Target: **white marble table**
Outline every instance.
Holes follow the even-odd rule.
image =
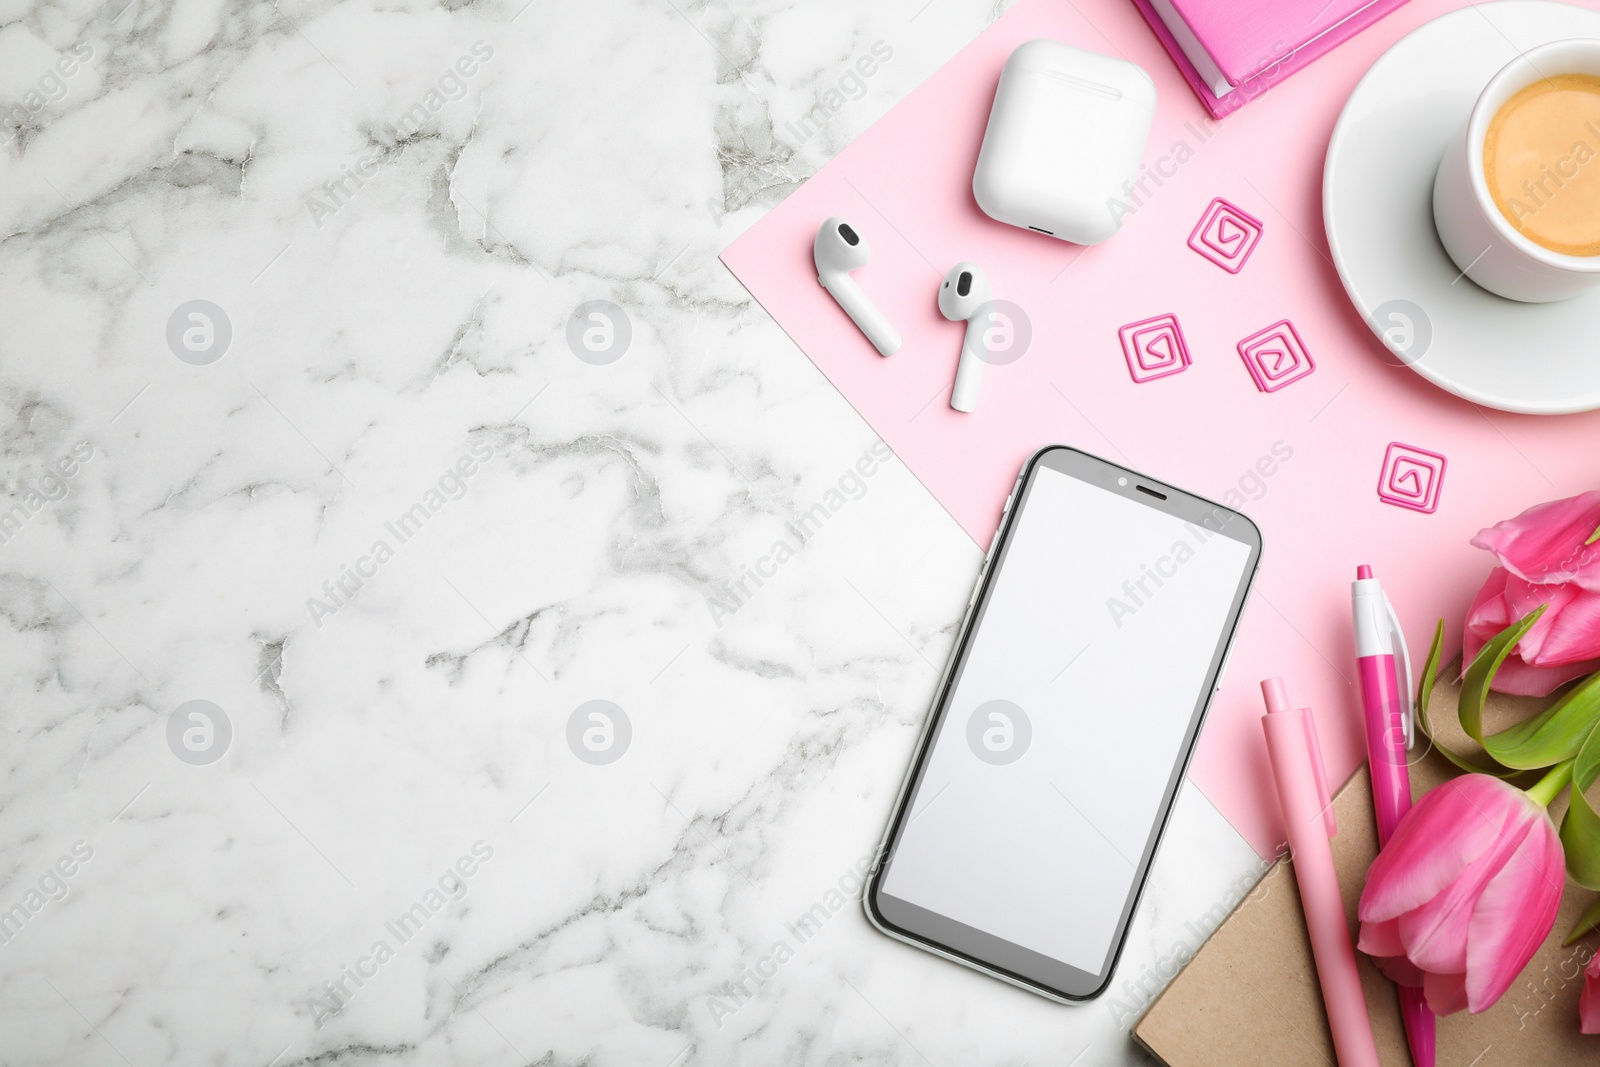
[[[1186,786],[1111,996],[1065,1009],[887,940],[847,901],[803,944],[787,929],[875,846],[981,553],[896,459],[882,463],[792,558],[745,579],[791,520],[835,486],[877,439],[716,260],[717,252],[1008,6],[975,0],[845,0],[243,4],[211,0],[47,4],[0,0],[0,444],[6,461],[0,532],[5,735],[0,805],[0,1062],[9,1065],[525,1064],[1142,1063],[1127,1025],[1259,870],[1255,857],[1198,792]],[[631,732],[620,760],[596,765],[569,747],[569,718],[592,699],[623,708]],[[622,309],[584,324],[608,361],[568,342],[568,320],[591,300]],[[866,79],[852,65],[881,42],[892,54]],[[782,940],[793,958],[763,965]]]

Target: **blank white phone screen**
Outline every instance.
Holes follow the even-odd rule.
[[[1248,545],[1042,465],[1038,466],[931,750],[881,887],[884,893],[1093,974],[1102,971],[1218,647],[1251,555]]]

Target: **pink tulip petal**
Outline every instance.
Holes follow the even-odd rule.
[[[1546,609],[1519,641],[1515,651],[1524,661],[1537,666],[1552,666],[1557,664],[1543,658],[1543,647],[1551,635],[1562,628],[1561,619],[1564,612],[1581,590],[1569,585],[1533,585],[1514,575],[1508,575],[1504,597],[1508,614],[1513,619],[1522,619],[1542,606]]]
[[[1593,673],[1600,668],[1600,660],[1593,660],[1553,667],[1536,667],[1526,664],[1515,654],[1503,662],[1492,683],[1492,690],[1506,694],[1541,697],[1549,695],[1562,685],[1572,680]]]
[[[1557,832],[1546,814],[1539,809],[1536,820],[1527,826],[1525,838],[1507,863],[1485,888],[1473,913],[1468,942],[1466,982],[1470,1011],[1476,1015],[1500,1000],[1549,935],[1558,913],[1566,878],[1564,855]]]
[[[1463,974],[1443,974],[1429,973],[1425,975],[1423,988],[1428,1007],[1434,1015],[1444,1017],[1458,1012],[1469,1006]]]
[[[1508,799],[1523,803],[1526,799],[1520,791],[1488,776],[1473,774],[1453,779],[1426,794],[1401,820],[1392,839],[1372,864],[1358,910],[1361,921],[1368,923],[1397,919],[1413,909],[1423,906],[1454,883],[1468,867],[1495,844],[1500,832]]]
[[[1504,568],[1495,567],[1470,605],[1464,628],[1463,639],[1464,644],[1461,665],[1463,673],[1489,639],[1510,625],[1511,619],[1503,594],[1509,574]]]
[[[1467,942],[1473,914],[1473,904],[1487,879],[1486,867],[1490,857],[1482,857],[1455,883],[1424,907],[1403,915],[1399,920],[1402,938],[1406,945],[1405,956],[1424,971],[1461,973],[1467,971]]]
[[[1586,547],[1584,543],[1600,524],[1600,491],[1590,491],[1571,498],[1541,504],[1479,533],[1470,543],[1492,552],[1500,564],[1523,579],[1533,583],[1574,582],[1587,588],[1600,590],[1600,545]]]
[[[1496,567],[1491,572],[1469,607],[1465,624],[1468,629],[1481,634],[1487,638],[1504,629],[1512,621],[1504,599],[1505,588],[1509,574],[1503,567]]]
[[[1585,972],[1585,982],[1579,1005],[1581,1029],[1584,1034],[1600,1034],[1600,955],[1596,955],[1590,962]]]
[[[1470,973],[1468,962],[1469,935],[1479,899],[1493,879],[1499,876],[1527,835],[1529,821],[1521,812],[1498,810],[1484,813],[1491,818],[1499,814],[1504,820],[1499,836],[1492,848],[1467,867],[1457,879],[1431,900],[1401,916],[1398,923],[1407,958],[1426,972]]]
[[[1506,600],[1506,590],[1510,576],[1505,569],[1496,567],[1479,591],[1469,609],[1463,633],[1462,676],[1488,641],[1500,633],[1526,610],[1514,616]],[[1497,672],[1492,687],[1495,691],[1516,695],[1545,696],[1568,681],[1600,669],[1600,659],[1559,669],[1528,666],[1519,655],[1527,645],[1526,635]],[[1529,588],[1525,582],[1515,579],[1524,588]]]
[[[1420,989],[1425,985],[1425,972],[1403,957],[1399,956],[1373,960],[1375,964],[1384,975],[1397,985]]]
[[[1533,636],[1532,630],[1519,643],[1518,653],[1532,666],[1547,667],[1592,660],[1600,656],[1600,594],[1567,586],[1573,595],[1553,618],[1548,611],[1532,629],[1539,629],[1546,618],[1551,618],[1551,625],[1542,631],[1536,646],[1529,647],[1528,639]]]
[[[1361,922],[1357,947],[1362,952],[1375,958],[1400,957],[1405,956],[1405,948],[1399,933],[1399,920],[1394,919],[1380,922]]]
[[[1493,682],[1493,690],[1514,695],[1546,696],[1564,683],[1600,670],[1600,596],[1575,588],[1534,586],[1499,567],[1493,570],[1476,595],[1468,611],[1463,633],[1463,673],[1486,643],[1516,620],[1544,603],[1551,605],[1502,665]],[[1569,623],[1565,617],[1569,604],[1574,612]]]

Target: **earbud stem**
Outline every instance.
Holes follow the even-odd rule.
[[[968,321],[950,401],[951,409],[963,412],[972,412],[977,405],[984,365],[983,352],[982,324],[975,319]]]
[[[819,276],[819,281],[830,293],[846,313],[877,350],[885,357],[893,355],[901,347],[902,339],[881,312],[876,309],[847,273],[830,281]]]

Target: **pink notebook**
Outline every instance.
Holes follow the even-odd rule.
[[[1400,6],[1407,0],[1134,0],[1191,87],[1214,117],[1226,115]]]

